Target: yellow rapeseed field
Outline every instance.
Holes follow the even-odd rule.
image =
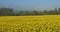
[[[60,32],[60,15],[43,15],[41,16],[0,16],[0,32]]]

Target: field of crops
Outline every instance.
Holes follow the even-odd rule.
[[[60,32],[60,15],[44,15],[42,16],[0,16],[0,32]]]

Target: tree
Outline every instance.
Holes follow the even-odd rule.
[[[48,11],[49,16],[51,13],[51,15],[56,13],[53,11],[55,10],[52,10]]]
[[[44,15],[48,14],[47,10],[44,10],[43,14],[46,14]]]
[[[58,14],[60,14],[60,8],[58,8]]]
[[[24,11],[20,11],[20,15],[24,15]]]
[[[25,11],[25,15],[29,15],[29,11]]]
[[[9,8],[0,8],[0,15],[12,15],[13,13],[13,9]]]
[[[33,15],[38,15],[38,11],[34,10],[32,12]]]
[[[58,14],[57,9],[56,7],[55,10],[55,14]]]

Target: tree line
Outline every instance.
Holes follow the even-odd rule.
[[[19,11],[19,13],[14,13],[14,10],[11,8],[0,8],[0,16],[19,16],[23,15],[21,16],[28,15],[60,15],[60,8],[56,8],[53,10],[48,10],[50,11],[46,10],[42,11],[42,12],[37,10],[29,11]]]

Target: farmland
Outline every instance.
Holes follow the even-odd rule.
[[[41,16],[0,16],[0,32],[60,32],[60,15],[43,15]]]

